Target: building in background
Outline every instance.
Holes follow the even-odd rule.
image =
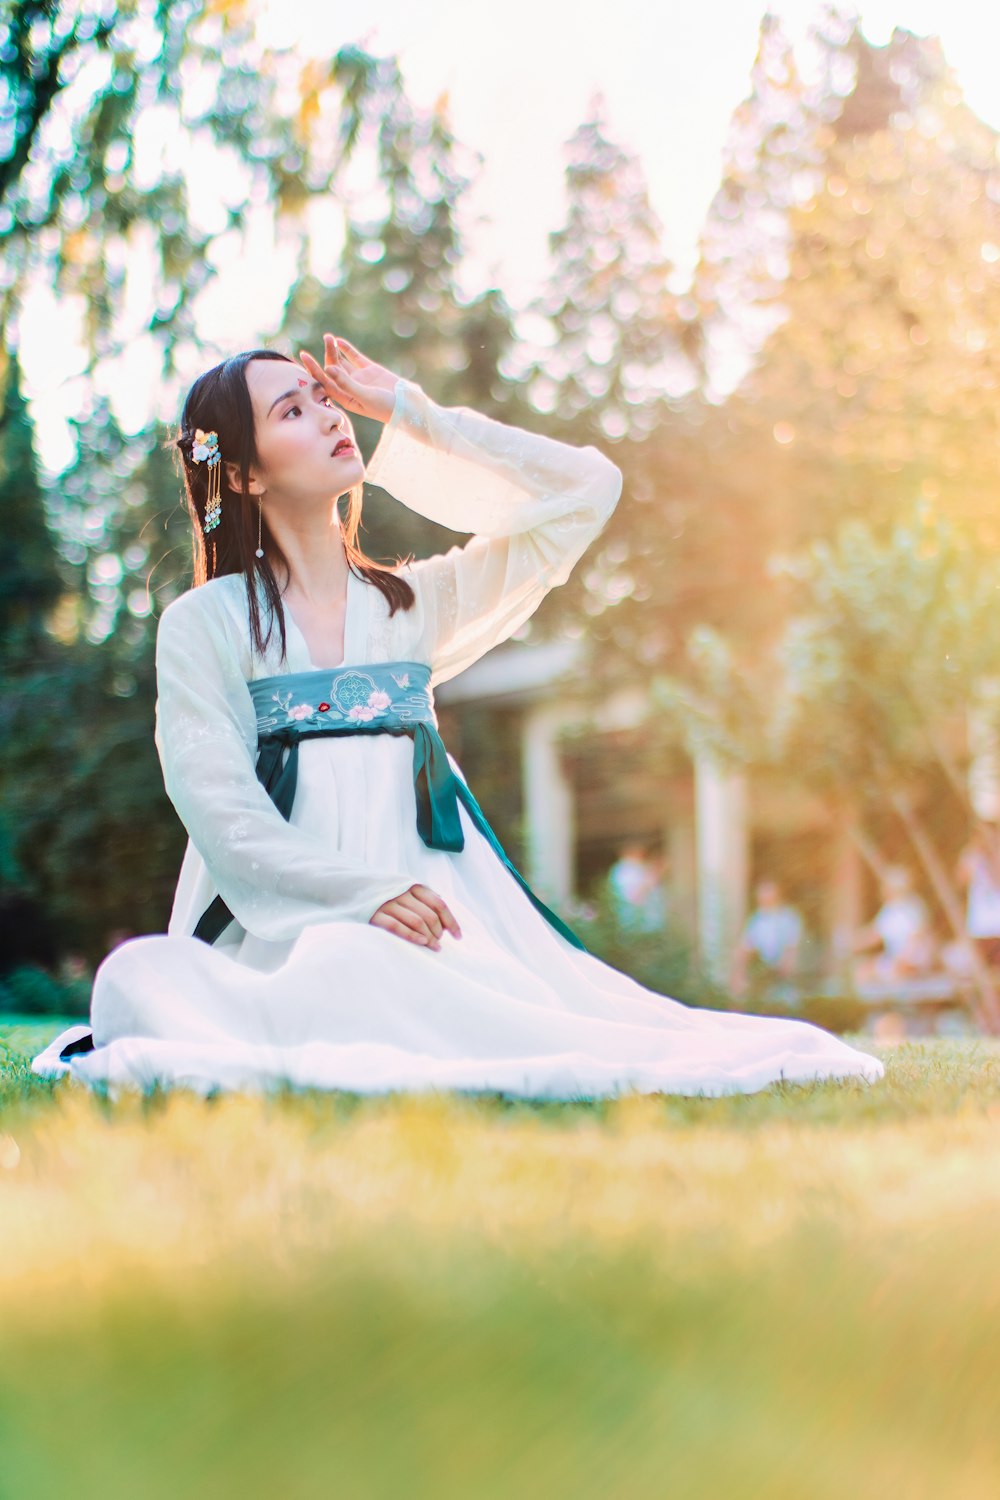
[[[434,692],[443,733],[506,847],[539,895],[568,913],[597,891],[626,837],[663,850],[668,865],[668,905],[674,922],[693,939],[712,976],[725,983],[736,942],[747,917],[752,879],[762,872],[776,874],[805,917],[816,968],[834,973],[864,915],[865,873],[854,842],[822,802],[784,778],[735,771],[709,754],[693,758],[678,743],[657,762],[650,754],[649,705],[639,689],[626,689],[601,703],[599,714],[583,691],[586,654],[581,642],[553,641],[529,645],[510,642]]]

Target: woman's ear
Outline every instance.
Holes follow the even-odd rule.
[[[225,462],[227,483],[231,491],[237,494],[242,494],[241,474],[239,465],[233,462]],[[252,468],[250,471],[248,493],[252,496],[257,496],[265,493]]]

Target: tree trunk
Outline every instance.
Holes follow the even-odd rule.
[[[975,1019],[989,1034],[1000,1035],[1000,993],[995,980],[974,942],[967,935],[961,903],[944,864],[905,793],[898,791],[889,791],[890,802],[902,821],[956,938],[968,956],[979,1004],[974,1008]]]
[[[864,831],[856,816],[851,816],[848,823],[849,833],[851,837],[868,866],[878,881],[882,881],[891,862],[885,859],[876,846]]]
[[[963,774],[956,765],[937,728],[925,723],[925,731],[933,752],[952,789],[971,822],[977,821],[977,817],[969,792],[967,775]]]

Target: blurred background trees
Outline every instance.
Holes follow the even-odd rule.
[[[0,6],[0,456],[6,525],[0,562],[5,755],[0,777],[0,890],[38,950],[101,956],[112,933],[165,927],[182,836],[163,794],[152,744],[152,648],[159,609],[189,582],[189,542],[162,410],[125,432],[108,400],[110,374],[154,368],[170,392],[221,355],[210,336],[213,297],[224,297],[248,235],[272,240],[287,290],[263,336],[293,351],[331,326],[438,398],[609,450],[626,473],[623,503],[567,587],[545,603],[529,632],[590,639],[596,690],[631,682],[654,700],[684,688],[705,710],[705,663],[723,653],[747,692],[716,695],[721,719],[745,703],[743,757],[775,757],[783,723],[786,763],[808,782],[836,765],[868,795],[937,776],[961,821],[961,753],[944,767],[930,723],[900,728],[915,693],[923,708],[949,685],[946,719],[992,667],[988,628],[996,515],[1000,199],[995,134],[967,108],[938,45],[901,31],[879,48],[834,7],[819,18],[808,78],[775,19],[765,16],[749,96],[738,109],[691,286],[671,266],[638,160],[618,142],[599,94],[566,146],[566,218],[551,236],[550,282],[529,308],[511,308],[500,285],[463,293],[461,207],[479,162],[453,137],[444,96],[426,111],[412,104],[395,60],[347,46],[322,64],[259,44],[251,6],[232,0],[129,0],[121,5],[24,0]],[[36,454],[18,367],[20,324],[31,298],[55,295],[78,317],[85,364],[70,375],[78,395],[73,456],[56,474]],[[428,552],[457,540],[373,490],[362,540],[376,558]],[[645,736],[651,758],[678,744],[677,717],[664,708]],[[925,547],[957,570],[919,602]],[[750,730],[755,692],[767,694],[770,724]],[[358,423],[366,454],[378,439],[375,424]],[[897,567],[906,536],[916,572]]]

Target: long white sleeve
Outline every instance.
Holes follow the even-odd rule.
[[[421,596],[424,624],[418,650],[432,668],[432,685],[453,677],[514,631],[530,617],[548,590],[565,582],[577,560],[602,530],[622,493],[622,471],[594,446],[574,446],[491,419],[465,407],[441,408],[413,381],[397,381],[394,408],[365,475],[417,513],[454,530],[474,533],[471,541],[403,570]]]
[[[284,821],[255,775],[256,719],[235,643],[230,639],[224,615],[204,596],[211,584],[183,596],[167,608],[159,623],[156,648],[157,696],[155,737],[167,793],[219,893],[246,931],[273,942],[294,938],[304,926],[331,920],[367,921],[383,902],[409,889],[413,878],[398,871],[376,869],[342,857],[305,829]]]

